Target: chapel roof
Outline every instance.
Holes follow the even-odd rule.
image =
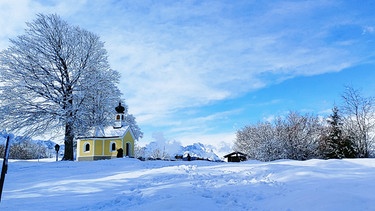
[[[87,134],[86,136],[78,137],[78,139],[97,138],[114,138],[121,137],[125,136],[128,130],[132,131],[131,130],[129,126],[124,126],[120,128],[114,128],[113,126],[109,126],[103,129],[90,130]]]

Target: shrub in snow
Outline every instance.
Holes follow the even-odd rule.
[[[270,161],[280,159],[287,159],[304,160],[318,157],[320,155],[318,142],[322,126],[317,116],[309,115],[302,115],[296,112],[290,112],[285,118],[279,117],[273,122],[261,122],[254,125],[246,126],[241,130],[237,131],[236,138],[234,145],[234,150],[243,152],[248,155],[250,159],[254,159],[264,161]]]
[[[46,147],[31,140],[24,140],[26,141],[11,143],[10,147],[9,156],[10,159],[33,159],[44,158],[48,157],[48,155]],[[4,157],[5,145],[0,145],[0,157]]]

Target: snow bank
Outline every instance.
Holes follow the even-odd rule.
[[[335,160],[319,160],[297,161],[283,160],[267,163],[256,161],[250,161],[239,163],[224,163],[200,161],[149,161],[143,162],[136,159],[125,158],[119,159],[85,162],[51,162],[51,159],[46,162],[10,161],[5,183],[0,210],[177,210],[372,210],[375,206],[374,191],[375,159]]]

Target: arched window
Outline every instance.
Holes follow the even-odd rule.
[[[86,152],[90,151],[90,144],[89,143],[85,143],[84,148],[85,153]]]
[[[112,143],[111,146],[111,151],[116,151],[116,143]]]
[[[116,120],[120,120],[121,116],[120,118],[120,115],[116,115]]]

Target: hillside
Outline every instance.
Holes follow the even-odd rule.
[[[375,159],[331,160],[315,160],[301,161],[281,160],[267,163],[256,161],[249,161],[241,163],[224,163],[201,161],[147,161],[143,162],[136,159],[125,158],[120,159],[85,162],[51,162],[11,161],[5,183],[2,200],[0,206],[0,210],[178,210],[372,210],[375,206],[374,188]]]

